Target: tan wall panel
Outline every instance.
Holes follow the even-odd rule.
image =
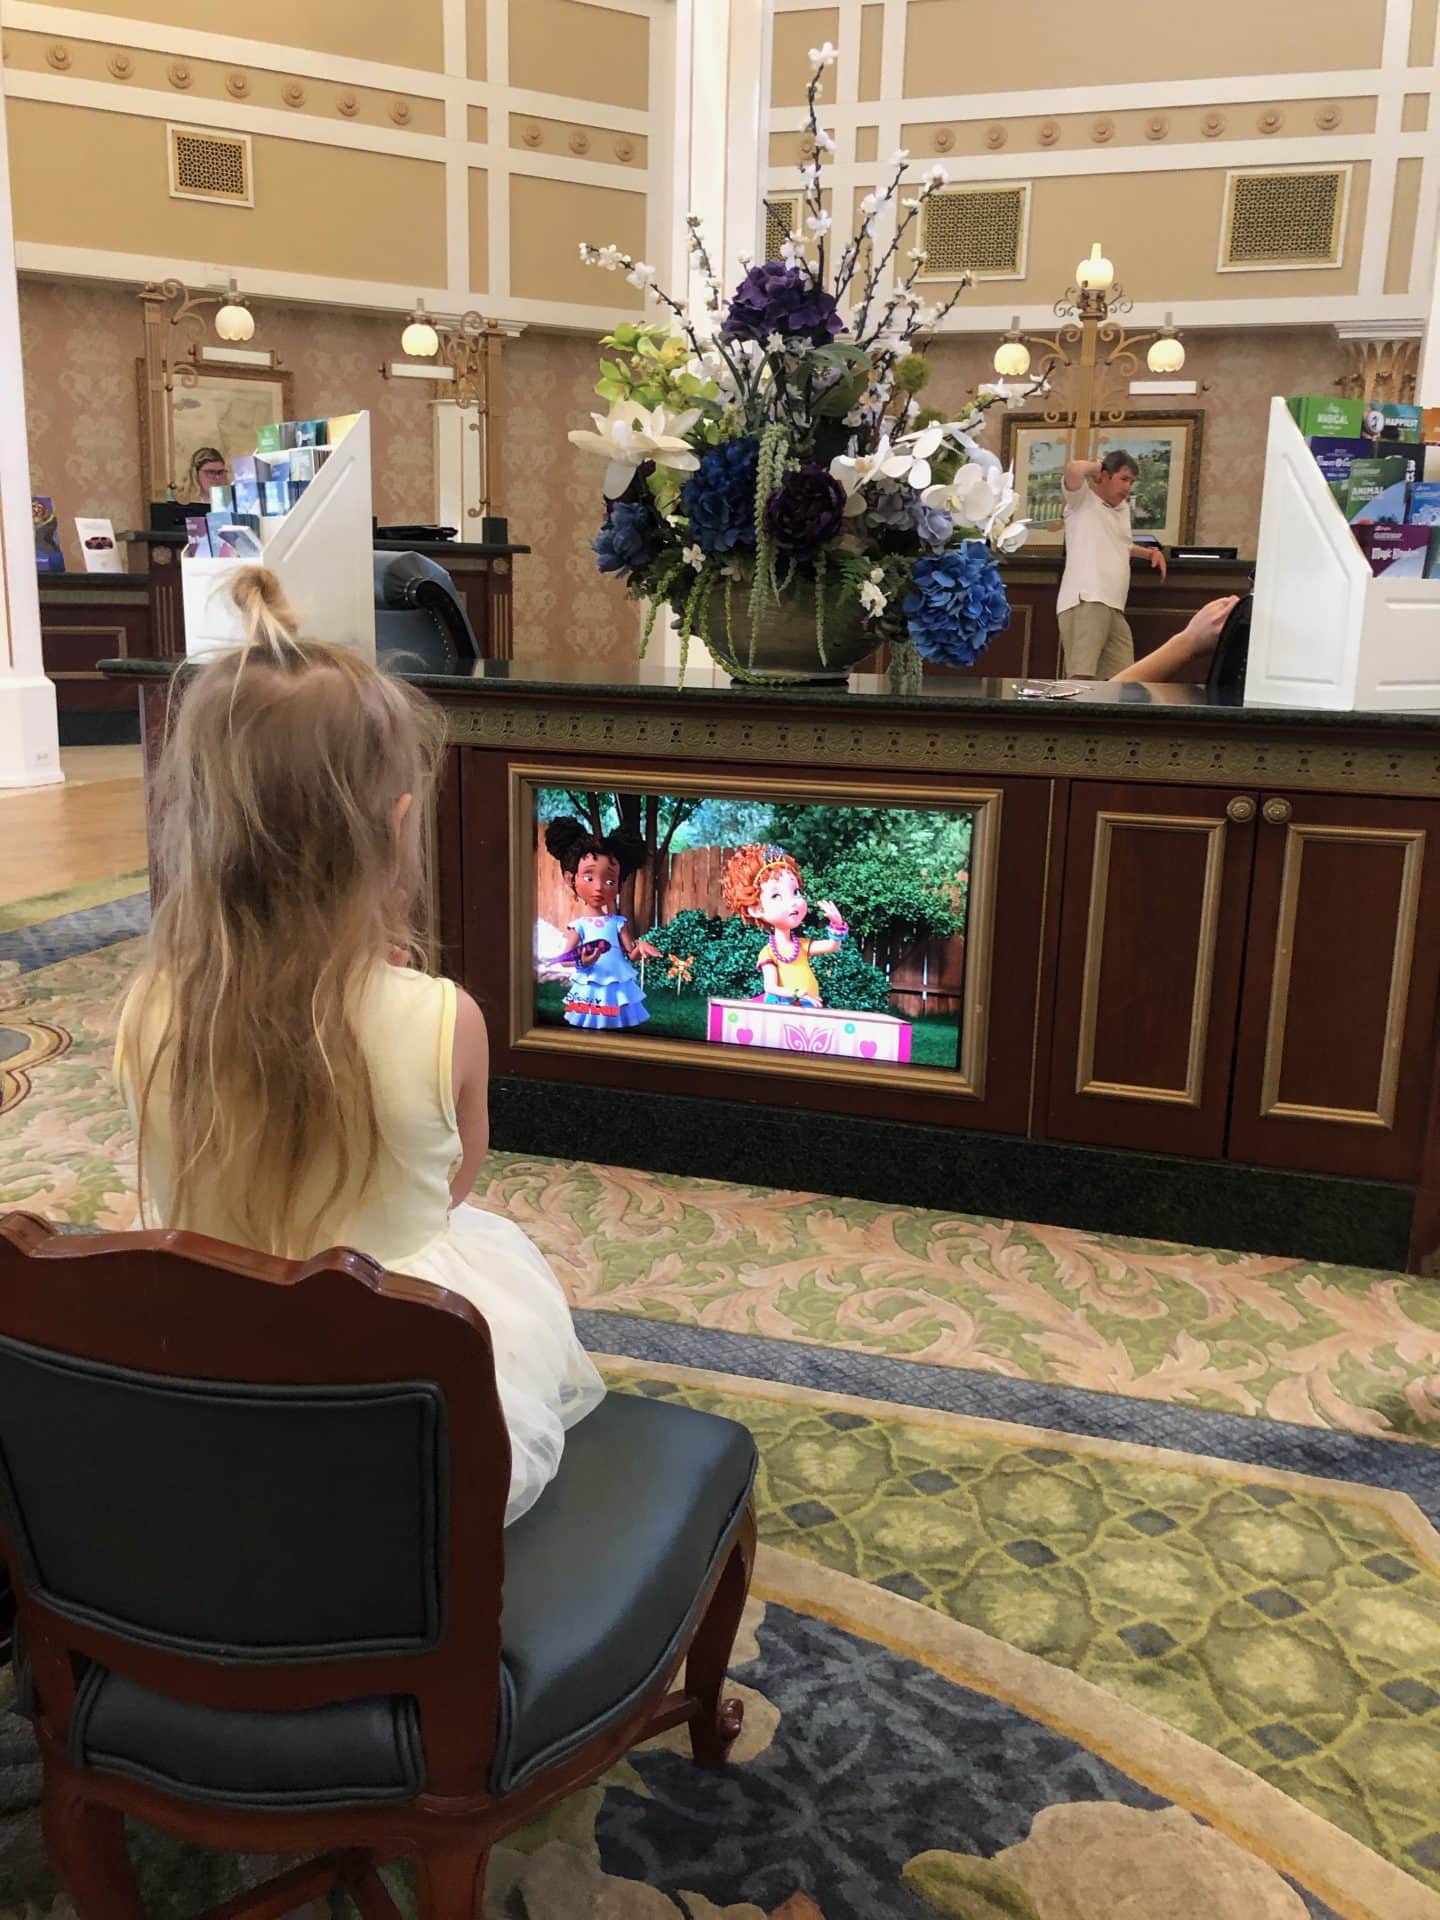
[[[1407,293],[1411,282],[1420,188],[1423,163],[1419,158],[1403,158],[1398,161],[1393,212],[1384,286],[1385,294]]]
[[[775,14],[772,47],[772,105],[791,106],[804,104],[812,69],[808,50],[827,41],[839,45],[839,13],[836,7]],[[835,101],[836,66],[832,66],[823,74],[817,99],[823,104]]]
[[[57,40],[55,36],[18,32],[5,35],[5,65],[15,70],[57,74],[47,55],[58,45],[70,56],[62,76],[110,85],[114,90],[113,110],[125,112],[124,94],[132,88],[172,94],[176,119],[184,119],[188,98],[222,100],[242,111],[250,107],[290,111],[298,121],[319,117],[443,135],[445,106],[438,99],[327,82],[301,72],[189,59],[178,61],[172,56],[126,45],[79,40]],[[130,72],[122,79],[111,72],[110,59],[121,54],[130,61]],[[341,100],[353,106],[353,111],[341,112]]]
[[[1434,58],[1436,42],[1437,0],[1412,0],[1411,29],[1409,52],[1410,66],[1429,66]]]
[[[798,130],[770,134],[768,142],[768,154],[770,167],[801,166],[808,157],[807,145],[808,133]],[[798,178],[793,184],[793,191],[801,191],[801,186]],[[828,129],[834,138],[834,128]],[[788,184],[786,190],[792,190]]]
[[[185,10],[171,0],[58,0],[59,8],[121,19],[150,21],[162,27],[203,26],[217,31],[232,30],[254,40],[436,71],[443,65],[442,0],[283,0],[249,0],[242,10],[220,19],[214,9]]]
[[[511,250],[511,290],[517,298],[563,301],[636,310],[643,308],[643,295],[629,285],[623,274],[582,266],[578,254],[579,243],[615,244],[633,257],[644,257],[646,201],[643,193],[568,181],[513,174],[510,181]]]
[[[858,126],[855,131],[855,158],[858,163],[867,163],[876,160],[878,156],[878,128],[874,126]]]
[[[1012,74],[1025,87],[1062,87],[1276,72],[1345,70],[1379,64],[1386,0],[1303,0],[1303,34],[1297,37],[1297,10],[1279,0],[1208,0],[1204,6],[1166,4],[1162,18],[1052,0],[1010,0],[1002,7],[978,6],[971,0],[910,0],[907,21],[904,93],[909,98],[971,93],[979,75]]]
[[[19,99],[8,102],[11,171],[17,239],[47,243],[224,262],[241,272],[247,266],[406,284],[443,284],[445,276],[443,167],[431,162],[261,136],[254,139],[255,208],[232,208],[169,198],[165,123]]]
[[[569,0],[509,0],[509,75],[512,86],[556,94],[571,99],[601,101],[638,109],[648,106],[649,22],[642,16]]]
[[[917,157],[937,154],[942,160],[1002,150],[1025,152],[1049,150],[1092,151],[1126,147],[1252,142],[1259,137],[1332,139],[1336,136],[1374,133],[1378,102],[1373,95],[1331,100],[1279,100],[1205,107],[1097,114],[1076,114],[980,121],[955,120],[905,123],[901,130],[901,144]]]
[[[535,115],[510,112],[510,147],[612,165],[624,165],[643,171],[647,163],[648,143],[645,136],[583,122],[545,119]]]
[[[486,108],[471,106],[468,111],[468,126],[469,138],[473,141],[484,142],[488,140],[488,113]]]
[[[1303,295],[1338,295],[1356,292],[1368,189],[1369,164],[1358,164],[1353,174],[1343,263],[1340,268],[1221,273],[1217,267],[1225,187],[1224,170],[1042,178],[1034,181],[1026,281],[982,283],[966,295],[966,303],[1011,312],[1016,305],[1053,300],[1073,281],[1077,262],[1095,239],[1103,242],[1129,297],[1139,302],[1180,303],[1187,300],[1273,299]]]
[[[864,101],[881,99],[884,5],[867,5],[862,8],[857,98]]]
[[[20,281],[19,297],[30,460],[34,488],[54,498],[61,516],[62,542],[73,556],[72,515],[106,517],[120,530],[141,524],[140,454],[135,365],[143,350],[141,306],[133,288],[39,279],[26,275]],[[382,315],[253,299],[257,347],[271,349],[292,375],[294,405],[299,417],[319,417],[365,408],[372,414],[374,511],[382,524],[429,523],[437,514],[429,388],[420,382],[382,380],[379,368],[398,356],[403,313]]]
[[[467,72],[471,78],[483,79],[487,78],[487,67],[486,0],[467,0],[466,9],[467,51]],[[495,4],[503,5],[505,0],[495,0]]]
[[[488,170],[471,168],[468,178],[469,239],[469,287],[476,292],[487,291],[489,283],[489,241]]]
[[[1404,98],[1402,112],[1402,132],[1423,132],[1428,130],[1430,101],[1428,94],[1407,94]]]

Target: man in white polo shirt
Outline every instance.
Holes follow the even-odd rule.
[[[1138,465],[1132,454],[1116,448],[1100,460],[1071,459],[1063,475],[1066,561],[1057,605],[1064,672],[1067,677],[1109,679],[1134,662],[1133,635],[1124,614],[1130,583],[1131,557],[1145,558],[1166,578],[1167,564],[1159,547],[1133,542],[1129,497],[1138,475]]]

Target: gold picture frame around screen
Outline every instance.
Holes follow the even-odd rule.
[[[638,774],[618,766],[546,766],[515,763],[509,769],[511,935],[509,1041],[516,1050],[562,1053],[593,1049],[596,1037],[574,1029],[541,1024],[537,1012],[536,954],[538,794],[558,787],[707,799],[897,808],[942,814],[967,813],[973,821],[963,979],[959,999],[960,1044],[956,1066],[940,1068],[916,1063],[893,1066],[765,1048],[726,1048],[722,1058],[713,1042],[654,1036],[641,1029],[603,1035],[604,1053],[652,1062],[812,1078],[835,1078],[905,1089],[937,1091],[963,1099],[984,1099],[989,1046],[990,983],[1002,825],[1003,791],[981,783],[937,796],[933,790],[896,783],[877,787],[827,776],[775,785],[763,779],[693,774]]]
[[[293,418],[293,373],[286,369],[194,366],[184,361],[176,368],[172,393],[159,397],[173,415],[175,476],[182,500],[194,450],[216,445],[230,462],[236,455],[254,453],[258,426]],[[145,360],[136,361],[140,430],[142,503],[164,497],[166,481],[152,472],[152,398],[147,382]]]
[[[1204,423],[1203,410],[1133,414],[1117,425],[1096,428],[1095,458],[1122,447],[1136,455],[1142,469],[1131,499],[1133,532],[1155,538],[1166,547],[1195,541]],[[1003,417],[1001,458],[1006,467],[1014,467],[1018,501],[1017,517],[1029,521],[1031,529],[1026,551],[1064,546],[1061,474],[1071,443],[1067,427],[1047,422],[1041,412],[1021,413]]]

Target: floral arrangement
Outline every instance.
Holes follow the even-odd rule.
[[[816,649],[822,667],[839,628],[862,629],[856,659],[885,639],[912,671],[919,659],[969,665],[1009,619],[1009,608],[993,553],[1015,551],[1029,530],[1016,521],[1013,477],[977,440],[983,405],[954,420],[919,406],[931,369],[920,348],[969,283],[934,310],[914,290],[926,256],[912,244],[889,286],[884,285],[928,198],[948,183],[945,168],[932,165],[911,193],[902,191],[910,155],[892,155],[888,186],[864,197],[860,230],[831,260],[821,180],[834,143],[819,123],[817,97],[823,72],[837,57],[829,43],[814,50],[807,97],[811,158],[802,168],[805,232],[792,232],[775,259],[751,264],[726,302],[695,215],[688,216],[690,259],[705,296],[699,311],[658,286],[653,268],[613,246],[580,246],[585,264],[624,274],[666,310],[660,323],[625,323],[606,335],[597,393],[610,407],[570,440],[606,458],[604,520],[593,544],[600,570],[623,577],[631,594],[646,604],[645,642],[662,604],[675,613],[683,658],[697,633],[733,673],[755,678],[757,640],[772,609],[813,599]]]

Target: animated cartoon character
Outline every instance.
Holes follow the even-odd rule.
[[[659,950],[646,940],[635,940],[618,908],[619,890],[624,881],[644,863],[644,846],[636,837],[619,832],[600,837],[573,817],[551,821],[545,832],[545,843],[569,881],[581,911],[565,929],[576,937],[573,946],[557,958],[558,964],[574,963],[574,971],[564,1007],[565,1023],[590,1030],[620,1030],[644,1024],[649,1018],[643,990],[631,961],[633,957],[660,958]]]
[[[811,959],[838,951],[850,932],[835,903],[826,899],[818,903],[829,924],[830,936],[816,939],[799,932],[808,912],[801,871],[792,857],[774,845],[750,845],[739,850],[727,862],[723,878],[723,897],[728,908],[768,929],[768,936],[757,962],[764,983],[763,1002],[818,1008],[824,1004]]]

